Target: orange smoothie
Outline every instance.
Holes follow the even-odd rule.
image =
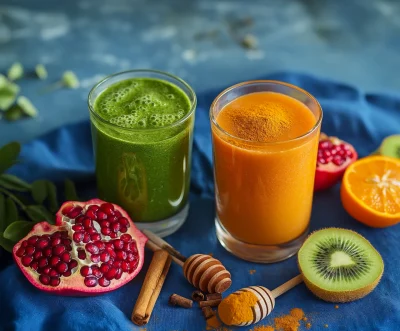
[[[319,132],[319,128],[308,134],[316,125],[318,119],[306,105],[292,97],[277,92],[256,92],[241,96],[227,103],[215,117],[218,127],[212,126],[214,149],[214,162],[217,215],[224,228],[235,238],[246,243],[260,245],[277,245],[287,243],[299,237],[308,229],[311,211]]]

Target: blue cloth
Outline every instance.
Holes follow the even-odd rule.
[[[340,305],[339,309],[334,309],[334,304],[324,302],[314,297],[302,284],[277,299],[275,311],[260,324],[268,324],[274,317],[288,313],[292,307],[299,307],[304,310],[313,326],[311,330],[324,330],[324,324],[329,324],[329,330],[398,330],[400,326],[400,276],[398,246],[400,235],[400,226],[383,229],[368,228],[353,220],[342,208],[338,187],[315,195],[311,229],[333,226],[353,229],[368,238],[382,255],[386,264],[383,278],[377,289],[365,298],[356,302]],[[101,296],[85,298],[63,297],[46,294],[36,289],[24,278],[14,264],[0,272],[0,330],[34,330],[140,330],[130,322],[130,316],[152,254],[148,254],[143,270],[137,278],[117,291]],[[228,292],[250,285],[262,285],[272,289],[296,275],[298,271],[295,256],[281,263],[269,265],[254,264],[237,259],[222,248],[217,241],[214,229],[214,211],[211,147],[208,108],[220,90],[199,95],[199,105],[197,110],[193,159],[191,208],[189,218],[181,230],[166,239],[185,255],[211,252],[225,264],[232,274],[233,285]],[[336,135],[353,144],[363,157],[376,149],[385,136],[400,132],[400,95],[364,94],[353,87],[301,74],[276,74],[266,78],[290,82],[306,89],[319,100],[324,110],[323,131],[331,135]],[[93,159],[89,124],[85,122],[60,129],[25,145],[22,152],[23,162],[13,168],[13,172],[26,179],[47,178],[58,180],[68,177],[87,183],[93,183]],[[169,295],[174,292],[189,297],[193,289],[185,280],[179,267],[173,264],[149,324],[145,327],[149,331],[162,331],[179,330],[196,331],[205,330],[205,323],[200,310],[196,308],[189,310],[169,307],[167,303]],[[249,269],[255,269],[256,273],[250,275]]]

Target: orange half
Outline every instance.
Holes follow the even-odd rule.
[[[382,156],[373,156],[361,159],[352,164],[347,168],[343,178],[341,189],[341,198],[343,206],[352,217],[361,222],[372,227],[385,227],[397,224],[400,220],[400,160],[394,158]]]

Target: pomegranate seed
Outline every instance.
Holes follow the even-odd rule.
[[[82,224],[85,228],[89,228],[93,226],[92,218],[91,220],[89,217],[85,217],[82,222]]]
[[[123,249],[124,245],[124,242],[122,240],[118,239],[117,239],[113,241],[114,248],[117,249]]]
[[[68,252],[64,252],[61,256],[61,260],[64,262],[69,263],[71,260],[71,256]]]
[[[22,257],[25,253],[25,248],[21,247],[16,251],[16,255],[19,257]]]
[[[110,254],[106,251],[105,251],[100,254],[100,258],[101,262],[108,262],[110,259]]]
[[[134,260],[135,257],[134,257],[133,253],[129,252],[127,254],[126,260],[130,262]]]
[[[105,220],[107,218],[107,214],[101,210],[100,209],[97,213],[97,219],[100,220]]]
[[[52,248],[49,247],[43,250],[43,255],[46,257],[48,257],[52,255]]]
[[[62,238],[62,244],[66,246],[71,245],[72,242],[73,241],[68,238],[64,238],[63,240]]]
[[[98,233],[95,228],[91,227],[92,228],[88,228],[87,227],[86,232],[92,235],[93,234],[94,234]]]
[[[106,273],[110,268],[110,266],[108,264],[104,263],[103,262],[100,268],[100,270],[102,273]]]
[[[41,268],[43,268],[47,266],[48,264],[48,260],[44,257],[40,258],[38,261],[40,269]]]
[[[100,241],[96,241],[94,244],[100,249],[98,250],[104,250],[106,248],[106,244],[104,242]]]
[[[339,166],[343,164],[344,162],[344,160],[339,156],[335,156],[332,161],[335,165]]]
[[[106,219],[111,223],[113,223],[117,222],[118,218],[117,216],[113,215],[114,216],[110,216]]]
[[[71,260],[68,265],[70,270],[76,268],[78,266],[78,262],[75,260]]]
[[[127,227],[121,227],[120,232],[122,233],[126,233],[127,231]]]
[[[44,285],[49,285],[50,281],[50,277],[47,275],[43,275],[43,274],[39,276],[39,281]]]
[[[36,243],[36,247],[39,249],[43,249],[48,246],[49,242],[50,241],[46,238],[40,238]]]
[[[30,266],[33,270],[37,271],[39,266],[38,267],[38,262],[37,261],[33,261],[30,265]]]
[[[60,261],[60,257],[56,256],[52,256],[49,261],[50,266],[54,266],[53,267],[57,265]]]
[[[121,265],[122,271],[126,272],[129,271],[130,267],[130,263],[125,261],[123,261]]]
[[[56,255],[60,255],[65,252],[65,246],[63,245],[55,245],[57,246],[53,247],[53,254]]]
[[[58,277],[51,277],[50,280],[50,285],[54,287],[58,286],[60,283],[60,278]]]
[[[26,246],[27,248],[28,244],[27,240],[26,240],[21,243],[21,247],[25,248]]]
[[[116,273],[115,279],[118,280],[121,278],[122,274],[122,269],[120,268],[118,268],[117,275]]]
[[[89,218],[94,220],[97,219],[97,215],[96,211],[95,211],[92,209],[88,209],[87,213],[86,211],[86,216],[89,217]]]
[[[62,210],[62,214],[66,216],[69,214],[74,207],[73,204],[69,204],[65,206]]]
[[[122,241],[126,242],[130,242],[132,239],[131,235],[127,234],[123,234],[120,238]]]
[[[130,222],[126,219],[128,218],[122,217],[121,216],[118,220],[118,221],[121,226],[128,227],[129,223]]]
[[[127,253],[125,251],[121,251],[121,250],[116,253],[117,255],[117,259],[120,260],[125,260],[127,256]]]
[[[105,245],[108,250],[113,250],[113,242],[109,241],[111,242],[106,242]]]
[[[65,277],[67,277],[71,276],[72,272],[69,270],[63,273],[64,278]]]
[[[77,217],[75,221],[75,224],[82,225],[82,222],[85,217],[84,215],[81,215]]]
[[[92,272],[91,268],[87,266],[83,266],[80,270],[80,274],[84,277],[85,277],[92,274]]]
[[[85,247],[88,252],[92,254],[97,254],[99,253],[99,249],[94,243],[90,243],[85,246]]]
[[[347,156],[351,158],[352,158],[354,154],[353,153],[351,150],[347,150],[346,153]]]
[[[98,280],[98,284],[103,287],[105,287],[109,286],[111,282],[104,277],[103,277]]]
[[[86,233],[85,233],[82,241],[84,242],[82,243],[88,243],[91,239],[91,238],[90,234]]]
[[[97,211],[99,210],[99,206],[97,205],[90,205],[88,208],[88,210],[92,210],[96,212]]]
[[[60,232],[55,232],[50,236],[53,238],[61,238],[62,237],[62,233]]]
[[[114,278],[118,271],[118,268],[114,267],[111,267],[109,271],[105,273],[104,277],[108,280],[112,280]]]
[[[92,287],[96,286],[98,282],[97,280],[98,279],[92,276],[88,276],[90,277],[85,277],[84,282],[84,284],[88,287]]]
[[[137,253],[137,249],[136,242],[131,242],[127,245],[129,246],[125,249],[129,251],[130,251],[134,253]]]
[[[100,224],[101,228],[108,228],[110,226],[110,222],[109,222],[105,220],[101,221]]]
[[[325,159],[323,158],[318,158],[317,161],[319,164],[326,164],[327,163]]]
[[[110,238],[114,239],[118,237],[118,234],[114,232],[112,232],[109,234]]]
[[[114,208],[113,204],[109,203],[105,203],[100,206],[100,209],[108,215],[110,215],[108,216],[114,215]]]
[[[99,267],[95,265],[96,266],[92,266],[92,274],[97,278],[101,278],[103,275],[104,274],[100,271]]]
[[[97,241],[101,240],[101,235],[97,233],[93,234],[91,234],[91,240],[93,241]]]
[[[97,263],[100,262],[100,255],[96,254],[92,254],[94,255],[91,255],[91,260],[93,263]]]
[[[112,223],[111,225],[111,229],[113,232],[117,232],[119,231],[121,227],[119,223]]]
[[[329,140],[323,140],[319,142],[319,149],[328,149],[332,147],[333,145],[331,141]]]
[[[52,238],[51,242],[51,246],[53,246],[53,247],[60,244],[62,240],[60,239],[62,238],[59,238],[55,237],[57,238]]]
[[[56,270],[52,269],[51,269],[48,275],[52,277],[58,277],[60,276],[58,272]]]
[[[33,245],[37,242],[38,238],[39,237],[35,235],[31,237],[28,239],[28,244]]]
[[[79,249],[77,250],[78,252],[78,258],[82,260],[85,260],[86,258],[86,253],[83,249]]]
[[[336,154],[342,157],[345,157],[347,155],[345,150],[341,150]]]
[[[71,219],[74,219],[82,213],[83,208],[79,206],[74,207],[72,210],[70,210],[66,216]]]
[[[114,213],[114,215],[118,218],[122,217],[122,215],[120,211],[119,210],[115,210]]]
[[[104,227],[104,228],[101,229],[101,233],[106,236],[106,235],[110,235],[111,231],[109,228]]]
[[[133,271],[137,268],[138,264],[138,259],[135,260],[131,262],[130,263],[130,271]]]
[[[81,231],[77,231],[79,232],[75,232],[73,235],[73,240],[77,243],[83,242],[82,241],[84,237],[84,233]]]
[[[119,268],[121,267],[122,263],[121,261],[114,261],[113,264],[114,267]]]
[[[80,231],[84,230],[84,229],[83,225],[79,224],[74,225],[72,226],[72,230],[76,231]]]
[[[42,258],[43,253],[40,251],[36,251],[33,255],[34,260],[38,260],[41,256]]]
[[[329,150],[325,150],[322,152],[322,156],[325,158],[327,158],[331,156],[331,152]]]
[[[68,270],[68,266],[67,263],[63,262],[60,262],[57,266],[56,268],[58,272],[62,274],[63,273],[67,271]]]

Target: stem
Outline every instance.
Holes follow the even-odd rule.
[[[0,188],[0,192],[1,192],[5,194],[13,200],[24,212],[26,210],[26,206],[13,194],[9,191],[8,190],[1,187]]]

